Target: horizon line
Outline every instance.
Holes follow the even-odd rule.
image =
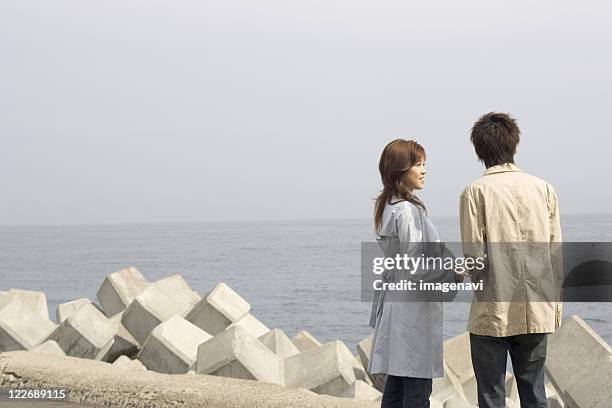
[[[0,228],[50,227],[75,227],[98,226],[115,226],[156,225],[179,224],[216,224],[225,223],[230,224],[251,223],[255,224],[268,223],[294,223],[307,222],[330,221],[363,221],[369,218],[364,217],[334,218],[326,217],[317,217],[313,218],[295,218],[291,219],[287,218],[273,219],[232,219],[210,220],[172,221],[135,221],[87,223],[43,223],[21,224],[0,224]],[[612,215],[612,212],[594,212],[592,213],[568,213],[560,216],[562,220],[565,217]],[[458,215],[440,215],[430,217],[434,219],[438,219],[458,218]]]

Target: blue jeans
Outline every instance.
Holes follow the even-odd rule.
[[[430,408],[429,400],[432,390],[432,379],[393,376],[388,374],[381,402],[381,408]]]
[[[480,408],[505,408],[505,377],[508,352],[511,358],[514,374],[517,384],[521,408],[548,408],[544,385],[544,368],[547,345],[547,334],[526,334],[504,337],[481,336],[470,333],[471,356],[477,383],[478,393],[478,404]]]

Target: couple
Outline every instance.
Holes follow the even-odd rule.
[[[510,298],[481,301],[474,298],[470,309],[468,326],[472,363],[477,383],[479,408],[505,407],[505,375],[509,351],[522,407],[547,408],[544,384],[544,368],[548,334],[559,328],[561,317],[561,298],[536,302],[516,295],[540,293],[543,282],[560,282],[559,259],[549,251],[542,261],[550,267],[538,270],[538,277],[522,265],[521,256],[508,249],[505,256],[490,252],[487,260],[489,267],[480,274],[485,286],[494,287],[503,281],[504,292],[512,294]],[[482,116],[471,129],[471,140],[478,158],[486,167],[485,175],[464,189],[460,197],[460,228],[464,258],[482,256],[493,243],[539,242],[548,245],[562,241],[556,192],[549,183],[521,171],[513,162],[520,132],[515,120],[507,114],[491,112]],[[421,408],[429,406],[433,378],[444,376],[442,348],[442,307],[440,302],[384,302],[384,295],[375,297],[370,320],[374,332],[368,373],[387,375],[381,407]],[[425,163],[425,149],[415,141],[398,139],[391,142],[383,149],[379,167],[384,188],[375,203],[375,228],[380,240],[394,239],[404,244],[438,241],[438,234],[421,201],[412,193],[424,187]],[[463,281],[463,275],[455,273],[449,280]]]

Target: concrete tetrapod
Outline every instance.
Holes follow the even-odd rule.
[[[460,396],[462,395],[456,394],[454,396],[443,403],[443,407],[446,408],[478,408],[477,406],[472,404]],[[509,408],[515,408],[513,407],[506,407]]]
[[[460,382],[464,383],[475,376],[471,360],[470,336],[468,332],[465,332],[443,342],[443,349],[444,361],[457,377]]]
[[[545,390],[547,398],[548,408],[565,408],[565,404],[555,389],[552,383],[545,384]]]
[[[245,329],[252,335],[255,337],[259,337],[269,332],[270,330],[268,327],[256,318],[250,313],[248,313],[245,315],[236,322],[231,324],[230,326],[234,325],[239,326]]]
[[[141,371],[147,371],[147,368],[139,360],[135,359],[133,360],[126,356],[121,356],[115,360],[112,364],[113,367],[121,369]]]
[[[62,356],[66,355],[62,348],[58,344],[55,340],[48,340],[29,350],[32,352],[37,352],[42,353],[53,354]]]
[[[292,387],[309,389],[319,394],[326,394],[340,397],[356,380],[353,368],[354,356],[346,346],[340,341],[333,341],[312,349],[304,351],[285,360],[285,384]]]
[[[0,309],[14,301],[19,301],[21,310],[22,312],[31,316],[37,316],[43,320],[49,320],[49,315],[46,296],[44,292],[33,291],[17,289],[11,289],[1,297],[0,304]]]
[[[470,404],[463,392],[463,385],[459,380],[458,376],[450,369],[446,363],[444,363],[444,376],[440,378],[434,378],[432,384],[432,396],[444,404],[448,401],[453,400],[455,404],[459,403],[460,401],[466,404]]]
[[[508,372],[506,372],[506,379],[505,384],[506,394],[506,398],[508,398],[514,402],[519,403],[518,386],[516,380],[516,379],[512,373]]]
[[[266,382],[284,385],[284,379],[283,360],[267,348],[263,343],[239,326],[232,326],[202,344],[198,348],[197,361],[195,369],[197,374],[206,374]]]
[[[194,364],[197,358],[199,345],[212,338],[210,335],[180,316],[175,315],[156,327],[151,333],[145,342],[142,349],[138,354],[137,358],[150,370],[162,373],[171,374],[183,374],[188,372]]]
[[[365,368],[358,357],[354,356],[353,363],[353,369],[356,379],[357,380],[361,380],[365,382],[369,385],[373,386],[372,382]]]
[[[305,330],[300,330],[296,335],[291,338],[291,340],[300,352],[308,350],[313,349],[323,344]]]
[[[371,374],[367,372],[367,368],[369,364],[369,359],[371,355],[371,351],[373,335],[370,335],[358,343],[357,348],[358,354],[362,364],[374,388],[383,393],[386,380],[386,375],[382,374]]]
[[[0,352],[16,350],[29,350],[41,343],[58,326],[49,319],[45,295],[41,292],[35,292],[12,289],[2,297],[2,307],[0,310]]]
[[[74,313],[69,318],[65,320],[48,336],[47,340],[55,340],[68,356],[92,359],[102,360],[105,355],[112,345],[113,338],[116,331],[113,325],[108,318],[101,313],[93,304],[87,303],[82,306]]]
[[[545,366],[547,376],[568,408],[608,408],[612,399],[612,348],[578,316],[574,315],[564,320],[560,328],[553,334],[548,336],[547,355]]]
[[[353,370],[356,380],[361,380],[365,382],[369,385],[372,385],[372,382],[369,377],[367,373],[365,368],[359,359],[351,353],[353,357],[352,360]],[[341,340],[336,340],[342,343],[343,348],[350,351],[348,347]]]
[[[375,400],[381,397],[381,393],[370,385],[365,382],[361,380],[357,380],[349,386],[349,388],[340,395],[340,397],[349,398],[360,400]]]
[[[130,267],[110,274],[106,276],[97,293],[97,297],[107,317],[110,317],[123,311],[138,295],[144,291],[149,284],[142,274],[136,268]]]
[[[200,300],[200,296],[189,288],[187,284],[180,275],[172,275],[172,276],[162,279],[148,285],[149,286],[130,303],[122,315],[121,322],[130,334],[142,345],[148,336],[155,327],[172,316],[177,315],[183,317],[192,306]]]
[[[444,358],[444,377],[435,379],[434,378],[432,395],[444,403],[453,398],[453,404],[459,404],[460,401],[467,402],[473,406],[478,404],[477,389],[476,379],[471,360],[471,349],[469,332],[465,332],[459,335],[445,341],[443,346]],[[506,372],[506,396],[514,401],[518,401],[518,396],[515,379],[511,373]]]
[[[258,338],[261,342],[273,352],[281,358],[285,358],[290,357],[299,353],[300,352],[282,330],[278,329],[273,329]]]
[[[131,357],[138,352],[140,345],[126,329],[121,323],[122,312],[116,314],[108,320],[98,306],[85,298],[71,302],[66,303],[67,307],[60,312],[60,308],[58,306],[58,318],[62,317],[62,322],[80,309],[83,305],[87,304],[95,307],[113,327],[114,335],[110,347],[105,347],[105,353],[97,358],[110,363],[116,360],[119,356],[124,355]]]
[[[461,390],[460,394],[466,398],[472,405],[477,405],[477,388],[475,375],[472,364],[471,357],[470,337],[468,331],[445,341],[443,345],[443,352],[445,367],[445,377],[448,377],[453,385]],[[452,375],[447,372],[449,369]],[[438,399],[444,400],[442,397]]]
[[[237,322],[250,312],[250,304],[224,283],[220,282],[209,293],[192,308],[186,316],[186,319],[213,336],[220,333],[233,323]]]
[[[109,319],[114,328],[115,333],[113,339],[112,345],[111,346],[103,358],[103,361],[111,362],[111,363],[119,357],[123,355],[130,357],[134,356],[141,348],[140,344],[125,328],[121,322],[121,319],[123,312],[122,312],[115,315]]]
[[[75,312],[82,306],[92,302],[87,298],[80,298],[75,300],[63,303],[58,305],[56,309],[56,318],[58,323],[61,323],[69,317]]]

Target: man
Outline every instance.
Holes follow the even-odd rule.
[[[520,131],[515,120],[507,114],[490,112],[484,115],[474,124],[471,133],[471,140],[479,160],[484,163],[486,170],[482,177],[465,188],[460,198],[460,224],[462,245],[465,257],[486,259],[486,269],[471,271],[472,281],[483,280],[484,292],[476,294],[471,306],[468,327],[470,337],[472,361],[477,382],[479,408],[505,407],[505,375],[509,351],[522,407],[547,407],[544,385],[544,368],[548,333],[552,333],[559,327],[561,319],[561,305],[559,291],[562,279],[562,261],[560,254],[561,231],[557,196],[552,186],[545,181],[522,172],[514,163],[514,157],[520,137]]]

